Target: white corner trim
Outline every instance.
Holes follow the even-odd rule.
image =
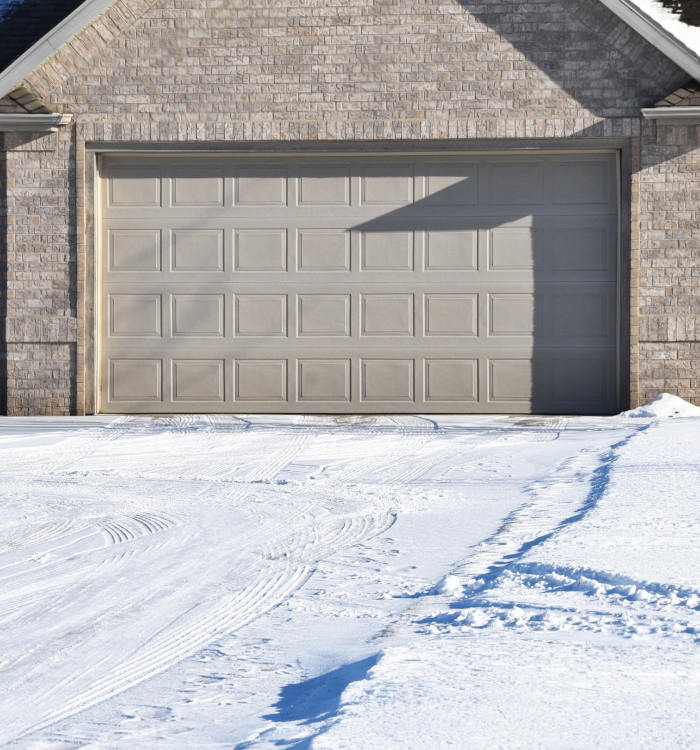
[[[696,125],[700,124],[700,106],[682,106],[680,107],[666,107],[646,108],[641,110],[643,118],[655,120],[661,125]]]
[[[60,114],[25,114],[0,114],[0,132],[53,132],[72,121],[72,115]]]
[[[630,0],[599,0],[608,8],[692,77],[700,80],[700,56],[694,51],[685,46],[682,42],[666,30],[656,21],[644,13]]]
[[[115,0],[87,0],[83,3],[5,69],[0,72],[0,98],[4,97],[13,90],[30,74],[55,52],[62,45],[78,33],[112,4]]]

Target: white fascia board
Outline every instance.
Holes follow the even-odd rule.
[[[661,125],[695,125],[700,124],[700,106],[687,106],[685,107],[666,107],[646,108],[641,110],[643,118],[655,120]]]
[[[0,99],[12,91],[29,75],[55,52],[58,48],[77,34],[112,4],[115,0],[86,0],[69,15],[5,69],[0,72]]]
[[[700,80],[700,57],[697,53],[690,49],[653,19],[648,16],[630,0],[599,0],[608,8],[687,73],[696,80]]]
[[[58,114],[13,114],[0,114],[0,132],[51,132],[55,131],[60,127],[69,123],[72,119],[72,115]]]

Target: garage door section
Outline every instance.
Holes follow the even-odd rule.
[[[288,412],[347,413],[400,412],[609,413],[616,409],[617,180],[614,153],[426,157],[351,156],[343,157],[104,157],[101,166],[100,410],[115,413],[160,412]]]

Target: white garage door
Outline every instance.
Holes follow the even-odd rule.
[[[282,157],[104,157],[101,166],[101,213],[100,410],[107,412],[408,412],[609,413],[616,409],[617,255],[617,168],[613,153],[535,155]]]

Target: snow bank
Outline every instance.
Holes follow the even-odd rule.
[[[659,0],[635,0],[635,4],[639,9],[694,52],[700,55],[700,27],[695,27],[685,23]]]
[[[633,418],[663,418],[686,417],[696,417],[700,416],[700,407],[692,404],[678,397],[668,393],[663,393],[647,404],[628,411],[622,412],[621,416]]]

